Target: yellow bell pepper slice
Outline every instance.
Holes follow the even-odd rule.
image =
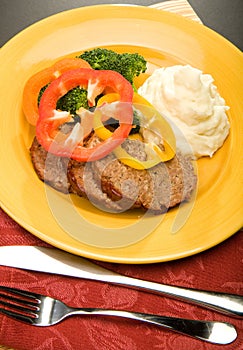
[[[117,158],[123,163],[133,168],[140,170],[148,169],[153,167],[163,161],[160,156],[157,152],[157,146],[152,146],[153,150],[155,151],[153,155],[152,154],[151,145],[147,143],[144,143],[145,149],[146,154],[149,155],[148,154],[153,156],[153,158],[145,160],[146,161],[141,161],[136,158],[133,157],[125,151],[125,149],[120,146],[118,147],[113,151]]]
[[[161,162],[159,155],[155,153],[157,152],[153,152],[149,146],[149,144],[145,144],[145,151],[147,154],[151,154],[151,150],[154,154],[153,159],[149,159],[145,161],[141,161],[133,157],[129,154],[126,152],[127,151],[120,146],[119,146],[113,150],[113,152],[120,161],[129,166],[133,168],[141,170],[150,168],[156,165]],[[112,136],[112,132],[105,128],[101,120],[101,112],[97,110],[96,110],[94,114],[94,120],[93,118],[95,134],[103,140],[110,138]],[[150,148],[149,150],[146,150],[148,148]]]
[[[148,169],[156,165],[161,162],[164,162],[168,160],[173,158],[175,154],[175,137],[170,126],[169,125],[154,108],[151,108],[151,104],[148,101],[146,106],[144,106],[135,104],[135,107],[139,109],[142,113],[148,117],[147,124],[147,128],[161,132],[161,133],[166,134],[171,143],[167,142],[163,137],[163,151],[159,146],[152,142],[144,142],[145,151],[149,158],[145,161],[141,161],[133,157],[129,154],[120,146],[113,151],[117,158],[125,164],[136,169],[142,170],[143,169]],[[110,138],[112,134],[103,124],[101,120],[102,112],[97,109],[94,115],[94,128],[95,132],[102,140]],[[109,103],[116,101],[119,96],[118,94],[108,94],[103,96],[99,101],[97,105],[102,106],[104,102]],[[139,134],[129,136],[130,139],[142,139]],[[136,100],[141,101],[140,97],[137,93]]]

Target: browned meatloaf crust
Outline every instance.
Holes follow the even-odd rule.
[[[90,163],[84,163],[55,156],[47,153],[38,142],[35,138],[30,149],[31,158],[35,170],[39,178],[58,190],[65,193],[72,192],[80,196],[87,198],[100,209],[117,212],[132,208],[140,208],[149,209],[155,213],[162,213],[184,201],[189,200],[194,189],[195,189],[197,180],[193,167],[190,160],[178,153],[172,160],[157,165],[149,170],[137,170],[122,163],[111,154],[101,160]],[[138,141],[132,141],[126,140],[123,146],[130,154],[142,160],[146,159],[146,155],[143,149],[143,144]],[[91,148],[94,143],[100,142],[93,136],[88,142],[87,146]]]
[[[51,153],[47,153],[43,147],[39,143],[35,137],[30,149],[30,153],[32,162],[35,170],[39,178],[57,190],[66,193],[73,192],[69,182],[67,178],[67,165],[69,160],[65,158],[57,157]]]

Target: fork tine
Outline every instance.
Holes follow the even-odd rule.
[[[0,290],[8,292],[14,295],[14,294],[23,296],[27,297],[31,299],[37,299],[40,303],[40,297],[41,299],[42,295],[35,293],[30,292],[21,290],[16,288],[8,287],[4,286],[0,286]]]
[[[1,308],[0,309],[0,313],[4,314],[8,316],[23,322],[30,324],[34,324],[34,319],[31,317],[29,317],[26,315],[21,314],[17,312],[13,312],[13,311]]]
[[[29,306],[28,303],[26,308],[25,306],[18,305],[22,303],[22,301],[18,301],[19,304],[17,304],[1,300],[0,299],[0,304],[16,310],[22,311],[31,314],[36,315],[36,312],[40,310],[39,309],[38,307],[32,308],[34,307],[30,308],[28,306]]]
[[[19,290],[19,289],[0,286],[0,300],[0,304],[11,307],[27,312],[34,309],[37,311],[38,310],[38,306],[41,302],[40,295],[34,293],[30,293],[26,291]],[[5,300],[1,300],[2,298]],[[3,293],[1,293],[2,290]]]
[[[29,306],[33,308],[33,307],[37,307],[38,303],[39,305],[38,300],[33,301],[25,299],[22,298],[22,299],[11,296],[13,295],[7,294],[0,293],[0,298],[2,298],[13,301],[14,302],[21,303],[27,306]],[[0,299],[0,303],[4,303],[1,301]]]

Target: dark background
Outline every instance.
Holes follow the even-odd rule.
[[[83,6],[99,4],[115,4],[120,3],[124,4],[149,5],[164,1],[129,0],[125,1],[113,0],[96,1],[88,0],[0,0],[0,47],[17,33],[31,24],[51,15],[62,11]],[[243,0],[188,0],[194,10],[200,17],[203,23],[226,38],[243,51]]]

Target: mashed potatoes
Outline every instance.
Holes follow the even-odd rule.
[[[225,101],[219,94],[216,87],[213,83],[213,79],[211,75],[205,74],[201,71],[188,65],[177,65],[169,67],[156,69],[153,73],[138,90],[138,93],[148,100],[159,112],[168,118],[171,123],[177,138],[177,147],[184,153],[189,153],[186,144],[187,142],[190,146],[195,159],[205,156],[212,156],[216,150],[222,146],[229,132],[230,125],[226,113],[229,107],[225,105]]]

